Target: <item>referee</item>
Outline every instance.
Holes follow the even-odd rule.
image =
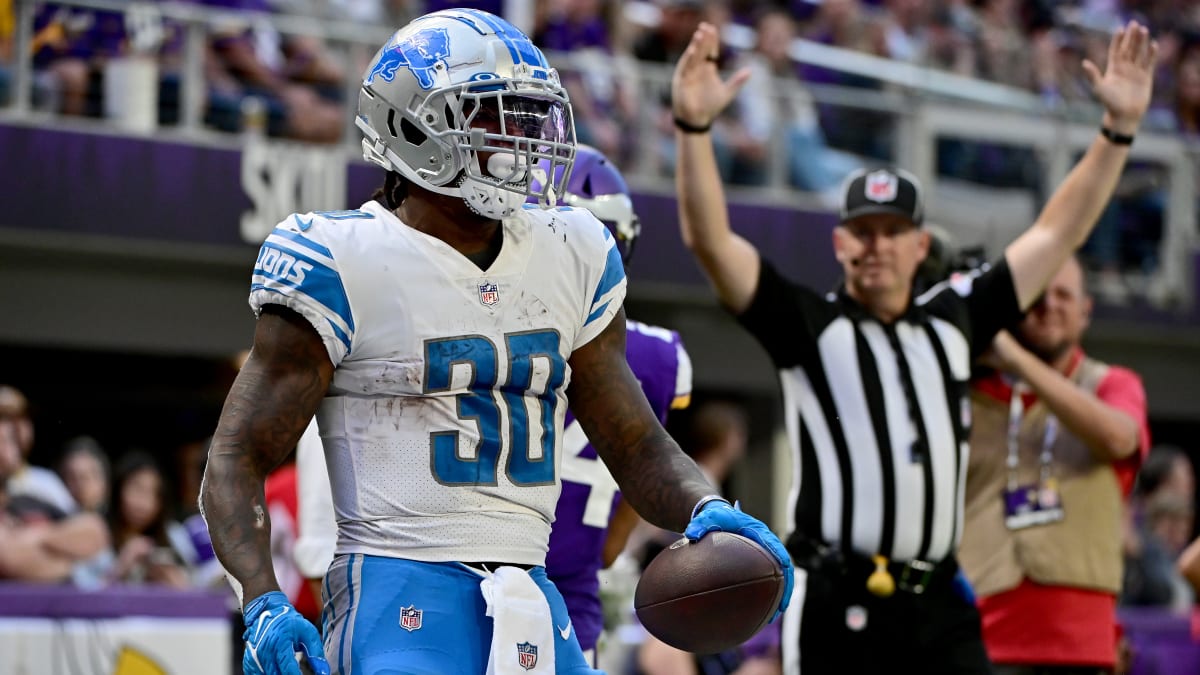
[[[719,43],[715,27],[702,23],[677,66],[672,87],[677,147],[677,184],[683,240],[698,258],[720,300],[763,345],[779,370],[794,468],[788,547],[798,567],[794,594],[783,624],[784,673],[987,673],[991,670],[980,638],[979,618],[953,555],[960,537],[970,409],[966,386],[973,360],[987,349],[999,328],[1014,323],[1042,292],[1053,274],[1085,239],[1111,195],[1128,155],[1129,145],[1149,102],[1156,48],[1143,27],[1132,22],[1113,37],[1104,73],[1085,61],[1095,93],[1106,111],[1099,135],[1032,225],[987,270],[959,276],[913,298],[913,276],[930,247],[919,186],[912,176],[897,170],[859,171],[845,180],[841,220],[832,243],[846,279],[838,292],[823,295],[788,281],[746,240],[731,231],[708,128],[748,76],[744,70],[723,82],[714,63]]]

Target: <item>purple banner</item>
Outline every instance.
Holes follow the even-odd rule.
[[[241,147],[223,147],[0,124],[0,184],[5,185],[0,228],[110,236],[177,244],[202,244],[255,248],[277,222],[293,212],[358,206],[383,182],[380,170],[361,162],[347,162],[339,149],[326,150],[291,144],[250,141]],[[732,217],[735,228],[795,279],[824,289],[838,278],[829,236],[835,220],[829,213],[809,213],[778,206],[734,205]],[[633,282],[659,282],[704,287],[703,277],[679,238],[675,200],[668,195],[634,194],[644,231],[629,273]]]
[[[154,140],[127,138],[29,127],[0,125],[0,184],[4,185],[2,227],[29,230],[108,235],[160,241],[238,245],[238,217],[251,203],[239,186],[240,156],[234,151]]]
[[[138,616],[188,618],[227,618],[232,614],[229,605],[230,594],[226,592],[186,591],[154,586],[117,586],[94,591],[85,591],[70,585],[46,585],[11,583],[0,583],[0,617],[82,618],[96,619]]]

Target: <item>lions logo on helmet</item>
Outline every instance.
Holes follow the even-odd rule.
[[[619,170],[604,154],[591,146],[579,145],[576,151],[573,167],[564,193],[555,191],[563,205],[586,209],[607,226],[617,238],[621,251],[622,261],[627,265],[631,259],[641,228],[640,221],[634,211],[627,183]],[[557,176],[547,162],[542,162],[534,171],[534,182],[544,181],[547,176]],[[531,197],[529,201],[537,201]]]
[[[574,160],[575,134],[569,100],[556,72],[538,49],[521,31],[495,15],[472,9],[451,9],[422,16],[398,31],[377,53],[364,73],[356,123],[364,134],[364,158],[390,171],[396,171],[417,186],[441,194],[462,197],[475,211],[488,218],[505,218],[516,212],[528,197],[547,203],[555,192],[561,195]],[[550,184],[530,180],[533,166],[546,165],[556,180]]]
[[[449,56],[448,33],[444,28],[435,28],[421,31],[398,43],[394,39],[381,50],[377,59],[367,74],[364,84],[371,84],[377,76],[388,82],[393,82],[397,69],[401,66],[407,67],[413,74],[422,88],[429,89],[435,85],[434,70]]]

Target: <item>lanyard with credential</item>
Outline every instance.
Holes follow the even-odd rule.
[[[1022,395],[1029,390],[1022,381],[1015,381],[1012,387],[1007,435],[1007,452],[1006,465],[1008,473],[1008,490],[1015,491],[1018,487],[1019,445],[1019,437],[1024,408]],[[1053,454],[1053,446],[1056,440],[1058,423],[1054,414],[1047,413],[1039,461],[1039,482],[1045,486],[1051,477]]]

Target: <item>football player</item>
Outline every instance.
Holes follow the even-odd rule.
[[[318,673],[590,673],[561,596],[546,576],[544,561],[559,485],[559,455],[568,396],[579,423],[637,512],[652,523],[698,538],[714,530],[738,532],[768,547],[790,574],[791,563],[781,543],[763,524],[725,502],[663,430],[625,361],[624,270],[615,239],[584,209],[523,209],[530,194],[549,206],[563,190],[576,152],[571,110],[557,74],[527,37],[498,17],[476,10],[447,10],[423,16],[398,31],[377,53],[364,75],[357,116],[366,158],[387,170],[383,196],[352,211],[297,214],[281,222],[265,241],[254,269],[250,303],[259,316],[251,354],[229,393],[209,454],[201,501],[218,556],[243,593],[247,673],[298,673],[297,652]],[[288,604],[272,572],[262,478],[290,452],[315,412],[325,450],[339,527],[336,557],[324,579],[323,649],[315,629]],[[530,178],[539,162],[556,178],[538,184]]]

